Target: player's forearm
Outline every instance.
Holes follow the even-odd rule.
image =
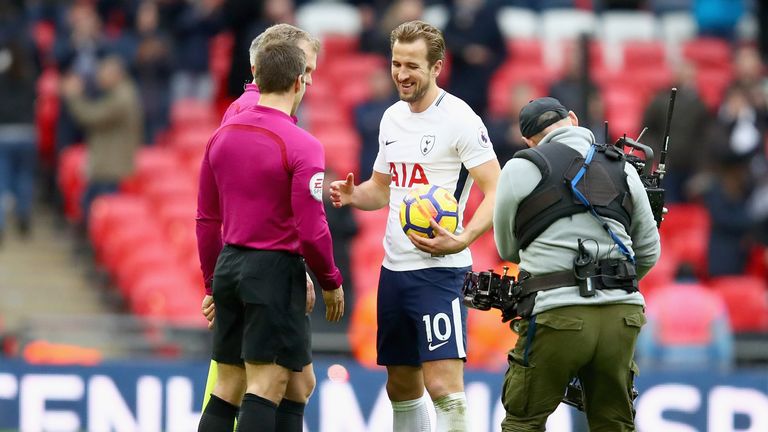
[[[495,191],[493,191],[485,194],[484,198],[473,215],[473,217],[465,227],[461,235],[467,246],[468,246],[484,233],[490,229],[493,223],[493,212],[495,200]]]
[[[386,206],[389,202],[389,186],[380,184],[373,180],[368,180],[355,187],[350,204],[354,207],[363,210],[377,210]]]

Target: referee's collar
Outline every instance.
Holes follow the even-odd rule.
[[[290,120],[293,124],[297,124],[298,120],[295,116],[291,116],[280,110],[270,107],[262,105],[255,105],[252,110],[271,116],[282,117]]]

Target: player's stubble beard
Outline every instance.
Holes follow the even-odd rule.
[[[409,95],[405,95],[400,91],[399,84],[398,82],[398,93],[400,100],[401,100],[407,103],[414,103],[420,101],[427,93],[433,84],[430,80],[426,80],[425,86],[423,82],[417,81],[414,83],[415,91]]]

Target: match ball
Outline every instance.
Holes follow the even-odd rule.
[[[454,196],[447,190],[441,187],[432,185],[422,185],[414,188],[406,195],[401,204],[399,213],[401,225],[406,235],[410,233],[423,237],[433,238],[434,234],[430,222],[430,218],[434,218],[437,223],[448,231],[452,233],[456,230],[458,223],[458,203]]]

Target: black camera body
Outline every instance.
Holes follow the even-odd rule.
[[[653,215],[658,227],[659,227],[666,212],[664,207],[665,199],[665,191],[661,186],[661,176],[659,171],[653,172],[654,151],[650,147],[625,136],[619,139],[615,144],[618,148],[623,150],[625,146],[639,151],[643,153],[643,158],[631,153],[625,155],[625,161],[634,167],[640,177],[648,197]]]
[[[482,272],[468,272],[465,277],[464,283],[462,288],[463,302],[466,306],[480,310],[488,310],[492,308],[499,309],[503,311],[513,305],[519,297],[520,291],[520,287],[516,282],[514,276],[507,276],[508,267],[504,267],[504,274],[500,275],[490,270]]]

